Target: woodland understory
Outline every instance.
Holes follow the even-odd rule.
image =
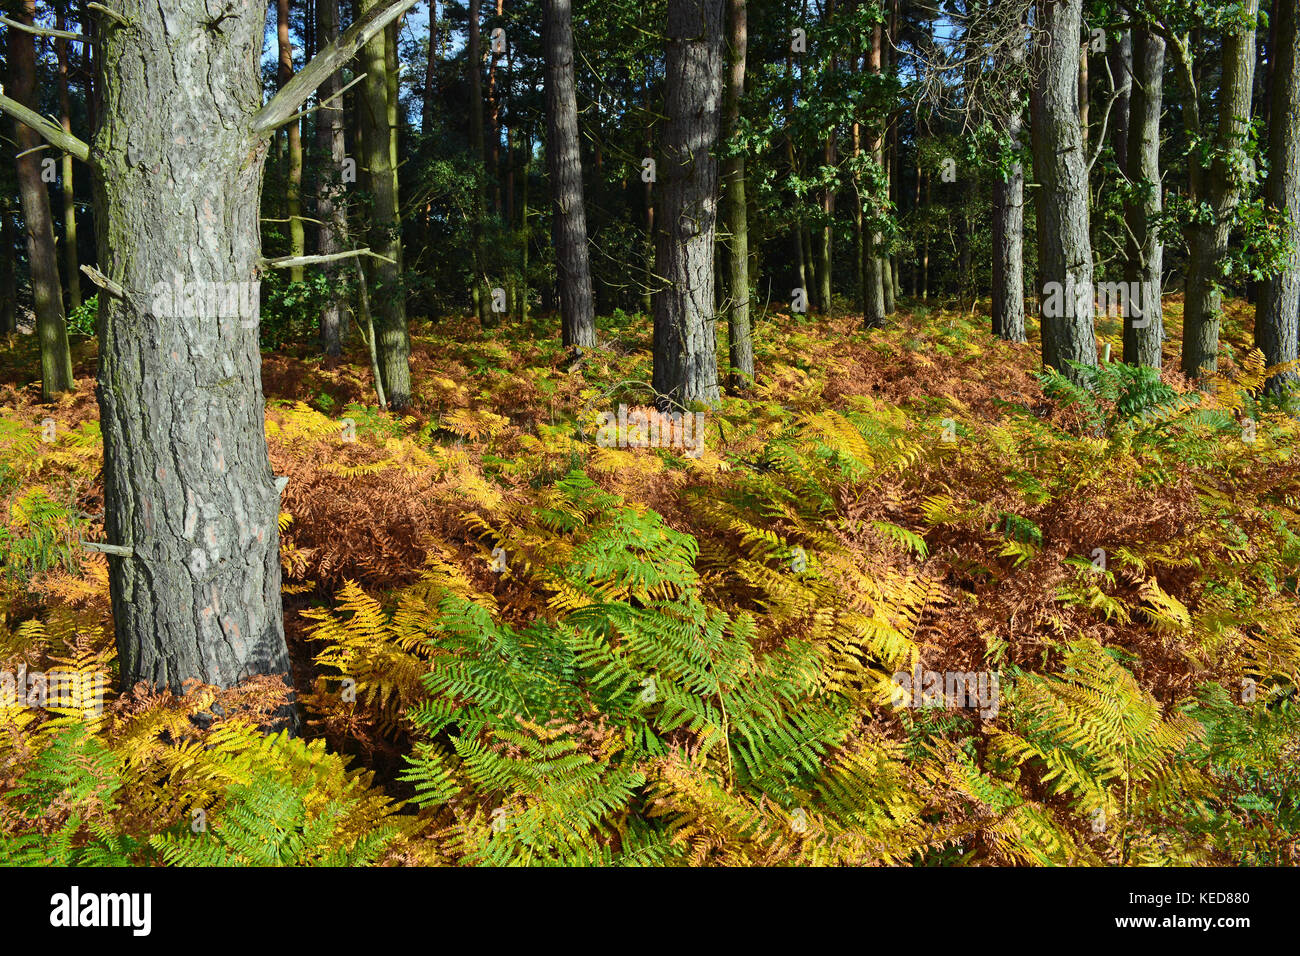
[[[605,342],[574,367],[560,344],[527,325],[483,333],[473,319],[414,327],[414,403],[405,417],[377,410],[360,351],[336,362],[292,346],[265,354],[266,432],[275,473],[289,477],[280,517],[286,628],[305,725],[300,737],[259,733],[289,689],[268,677],[228,690],[111,693],[103,714],[7,708],[0,740],[0,843],[6,861],[185,863],[1295,864],[1300,807],[1300,709],[1293,694],[1300,664],[1295,417],[1261,399],[1262,359],[1248,347],[1250,309],[1232,301],[1224,329],[1231,361],[1208,392],[1191,391],[1176,371],[1143,383],[1110,364],[1096,393],[1077,393],[1058,375],[1037,375],[1034,349],[989,337],[986,313],[908,306],[886,328],[863,333],[853,315],[822,319],[772,312],[755,325],[756,358],[767,371],[751,396],[727,399],[711,421],[698,459],[657,448],[601,448],[592,441],[597,413],[621,383],[647,379],[649,336],[611,321]],[[78,547],[103,531],[93,339],[74,339],[76,389],[50,405],[24,379],[32,347],[5,353],[0,486],[9,502],[0,657],[31,669],[116,670],[105,556]],[[893,706],[889,677],[914,669],[1000,673],[1001,704],[992,720],[970,708]],[[1165,302],[1174,348],[1182,304]],[[1115,343],[1119,323],[1100,321],[1100,340]]]

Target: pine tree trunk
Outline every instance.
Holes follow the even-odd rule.
[[[341,173],[346,156],[342,103],[335,100],[316,114],[317,152],[322,159],[329,156],[328,165],[319,171],[317,197],[318,253],[325,256],[348,249],[348,221]],[[351,307],[342,296],[332,295],[322,312],[320,323],[322,352],[330,356],[339,356],[351,322]],[[339,0],[315,0],[319,40],[323,45],[331,42],[339,35]],[[333,74],[321,85],[318,97],[321,102],[327,101],[341,89],[342,83],[337,74]],[[342,273],[342,266],[327,262],[323,267],[327,276],[335,282]]]
[[[1274,10],[1276,38],[1269,122],[1269,173],[1265,189],[1266,205],[1285,213],[1288,239],[1293,249],[1300,249],[1300,33],[1296,0],[1280,0]],[[1271,366],[1297,359],[1298,320],[1300,308],[1300,254],[1293,254],[1281,273],[1268,279],[1264,284],[1255,324],[1256,343]],[[1271,391],[1281,391],[1300,379],[1295,369],[1271,377],[1268,384]]]
[[[653,386],[663,405],[718,404],[720,397],[715,349],[714,279],[713,246],[716,222],[718,173],[714,150],[718,138],[723,82],[723,0],[668,0],[665,121],[662,139],[663,145],[661,218],[656,239],[656,273],[668,283],[655,294]]]
[[[388,92],[387,38],[382,30],[364,45],[361,55],[366,76],[360,85],[362,92],[358,110],[370,192],[373,198],[370,228],[370,248],[392,261],[375,260],[370,273],[377,280],[376,305],[376,342],[384,392],[392,408],[402,410],[409,404],[411,391],[409,362],[410,344],[400,270],[401,252],[401,225],[393,166]],[[360,0],[363,14],[377,4],[380,0]]]
[[[750,294],[748,220],[745,159],[742,155],[728,158],[724,165],[725,215],[730,239],[727,247],[729,300],[728,329],[732,389],[743,391],[755,377],[750,314]],[[739,125],[741,97],[744,91],[748,37],[746,0],[729,0],[729,26],[730,72],[727,86],[724,125],[724,142],[730,142]]]
[[[277,517],[281,500],[267,455],[258,335],[259,213],[266,140],[249,125],[263,98],[258,53],[262,47],[266,8],[252,7],[212,28],[210,10],[195,0],[116,0],[113,7],[132,22],[131,30],[105,29],[99,68],[109,90],[94,148],[98,259],[104,273],[127,291],[124,300],[100,293],[101,337],[98,394],[104,450],[105,530],[108,542],[133,549],[130,557],[109,556],[111,594],[123,687],[142,681],[178,692],[190,677],[227,687],[252,674],[287,674],[290,666],[284,635]]]
[[[1156,222],[1163,208],[1162,179],[1159,157],[1165,51],[1165,40],[1149,28],[1134,26],[1132,36],[1132,59],[1136,81],[1132,86],[1129,116],[1129,136],[1126,154],[1128,177],[1139,189],[1125,206],[1127,230],[1125,278],[1132,290],[1134,282],[1139,292],[1139,301],[1126,303],[1124,327],[1123,360],[1127,363],[1161,368],[1164,333],[1162,303],[1163,247],[1156,228]]]
[[[74,383],[60,280],[49,195],[41,174],[41,155],[36,151],[42,142],[37,133],[21,123],[15,122],[15,138],[21,158],[16,161],[20,198],[26,236],[42,373],[42,396],[45,401],[74,387]],[[9,90],[13,99],[32,110],[40,111],[35,89],[36,69],[34,36],[29,33],[9,28],[7,37],[10,74]],[[29,25],[34,24],[35,0],[24,0],[18,20]]]
[[[543,25],[546,101],[548,132],[546,149],[553,201],[553,230],[562,318],[562,341],[565,346],[592,347],[597,340],[584,199],[575,85],[571,6],[570,0],[546,0]]]
[[[1074,39],[1080,35],[1081,0],[1037,0],[1035,28],[1053,38],[1052,44],[1035,43],[1033,73],[1036,77],[1031,98],[1033,156],[1037,183],[1037,210],[1040,274],[1044,284],[1042,299],[1042,353],[1044,365],[1056,369],[1076,383],[1083,381],[1081,374],[1067,363],[1073,361],[1089,367],[1098,364],[1093,317],[1093,262],[1089,231],[1088,180],[1079,119],[1079,52]]]
[[[1208,172],[1207,197],[1213,221],[1193,224],[1188,230],[1189,253],[1186,286],[1182,372],[1191,379],[1216,369],[1220,323],[1221,291],[1217,279],[1218,268],[1228,251],[1228,241],[1235,209],[1242,197],[1243,170],[1230,158],[1241,153],[1249,130],[1255,57],[1255,23],[1258,12],[1258,0],[1245,0],[1240,19],[1224,39],[1222,58],[1222,75],[1217,133],[1214,144],[1216,157]]]

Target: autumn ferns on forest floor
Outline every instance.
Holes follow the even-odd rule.
[[[9,385],[0,419],[0,671],[84,690],[107,674],[101,699],[11,694],[0,703],[0,862],[169,864],[1295,864],[1300,826],[1300,499],[1293,459],[1300,433],[1291,409],[1266,396],[1264,359],[1248,348],[1230,302],[1224,338],[1235,349],[1204,393],[1178,376],[1106,364],[1039,377],[1031,348],[990,339],[978,319],[939,310],[863,334],[852,318],[769,317],[755,325],[756,385],[708,415],[701,453],[597,440],[601,412],[643,406],[650,369],[649,335],[611,324],[609,347],[589,350],[579,371],[525,325],[483,334],[451,323],[412,337],[414,400],[400,416],[376,411],[361,373],[282,350],[266,357],[266,430],[274,473],[288,477],[280,518],[286,625],[305,722],[302,737],[261,733],[290,689],[264,677],[227,691],[194,685],[185,696],[117,689],[103,537],[98,425],[87,380],[52,407]]]

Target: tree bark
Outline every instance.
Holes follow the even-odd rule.
[[[1220,264],[1226,255],[1234,211],[1242,196],[1243,170],[1234,158],[1241,154],[1249,127],[1255,58],[1255,24],[1258,13],[1258,0],[1244,0],[1241,22],[1227,30],[1222,49],[1222,84],[1220,89],[1218,127],[1214,142],[1215,156],[1209,171],[1206,196],[1213,221],[1193,223],[1188,229],[1189,256],[1187,273],[1183,347],[1181,369],[1191,379],[1216,370],[1220,322],[1221,291],[1218,281]]]
[[[730,238],[727,248],[729,305],[728,327],[731,388],[742,392],[751,384],[755,376],[750,313],[750,296],[748,219],[745,159],[742,154],[728,158],[724,165],[725,217]],[[746,0],[728,0],[730,71],[726,95],[724,127],[724,142],[731,142],[739,126],[741,99],[744,93],[748,37]]]
[[[1163,208],[1162,177],[1159,160],[1160,120],[1163,107],[1164,39],[1148,27],[1134,26],[1132,36],[1132,59],[1136,81],[1131,90],[1126,173],[1140,191],[1129,200],[1125,209],[1127,228],[1125,280],[1140,291],[1138,303],[1127,302],[1125,307],[1123,360],[1128,363],[1161,368],[1164,335],[1162,301],[1163,247],[1156,228],[1156,222]]]
[[[655,294],[653,386],[663,406],[690,405],[693,401],[715,406],[720,400],[715,348],[713,241],[716,227],[718,171],[713,151],[718,136],[723,84],[723,0],[669,0],[667,22],[666,87],[662,171],[662,215],[656,239],[656,271],[668,284]]]
[[[543,35],[548,133],[546,149],[553,203],[553,234],[559,283],[563,345],[568,346],[592,347],[597,341],[584,200],[575,84],[571,5],[570,0],[545,0]]]
[[[23,123],[15,121],[15,137],[21,157],[15,161],[26,236],[41,363],[42,396],[47,402],[58,394],[73,388],[74,383],[48,190],[41,177],[41,155],[36,151],[42,142],[38,134]],[[36,68],[34,37],[31,33],[10,29],[7,37],[11,81],[9,86],[13,99],[23,106],[39,112],[35,88]],[[18,20],[32,26],[35,16],[35,0],[23,0]]]
[[[347,250],[348,222],[342,179],[342,169],[346,154],[342,103],[335,99],[317,113],[317,150],[321,158],[329,157],[327,167],[319,171],[317,196],[318,252],[324,256]],[[332,295],[322,311],[320,321],[321,347],[326,356],[339,356],[351,322],[351,306],[340,296]],[[339,33],[339,0],[316,0],[317,34],[321,43],[327,44],[336,39]],[[343,84],[335,72],[322,84],[318,97],[321,103],[337,95]],[[342,274],[339,263],[324,263],[327,277],[335,281]]]
[[[400,275],[401,247],[401,225],[392,157],[391,130],[389,117],[387,39],[384,31],[380,31],[366,43],[361,54],[366,77],[362,82],[358,113],[368,173],[368,183],[373,199],[370,228],[370,247],[393,262],[375,260],[371,274],[377,281],[376,310],[377,349],[385,394],[391,407],[399,411],[409,405],[411,392],[409,358],[410,344],[406,318],[405,297]],[[362,16],[382,0],[361,0]]]
[[[1300,249],[1300,48],[1296,0],[1279,0],[1274,10],[1277,41],[1275,45],[1269,123],[1269,173],[1265,188],[1265,204],[1284,213],[1288,239],[1294,249]],[[1282,271],[1265,282],[1255,322],[1255,340],[1270,366],[1293,361],[1297,358],[1298,317],[1300,313],[1300,259],[1294,253]],[[1269,390],[1280,392],[1292,386],[1300,377],[1294,369],[1270,377]]]
[[[1093,262],[1089,231],[1088,180],[1079,116],[1079,55],[1077,43],[1081,24],[1081,0],[1037,0],[1035,25],[1040,35],[1050,36],[1052,43],[1036,42],[1033,55],[1035,79],[1031,98],[1033,151],[1036,179],[1040,185],[1037,198],[1040,273],[1042,280],[1042,357],[1045,366],[1054,368],[1078,384],[1083,376],[1069,362],[1095,367],[1097,358],[1094,323]]]
[[[132,29],[105,29],[99,66],[107,90],[94,151],[98,260],[105,274],[127,291],[123,299],[101,293],[102,334],[98,390],[104,446],[105,532],[110,543],[132,548],[131,557],[110,556],[110,585],[123,687],[142,681],[178,692],[189,677],[226,687],[252,674],[287,674],[290,666],[283,630],[277,519],[280,501],[266,448],[258,337],[259,208],[267,141],[250,127],[263,95],[257,55],[262,46],[266,7],[251,6],[213,29],[209,9],[194,0],[118,0],[113,6],[133,23]]]

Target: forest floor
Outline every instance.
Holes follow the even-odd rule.
[[[392,862],[676,861],[709,862],[1300,862],[1300,710],[1293,701],[1300,664],[1300,492],[1292,459],[1300,434],[1294,418],[1260,398],[1261,360],[1250,350],[1252,306],[1228,303],[1222,338],[1230,356],[1206,394],[1167,370],[1161,383],[1108,372],[1095,399],[1043,385],[1037,348],[991,338],[986,302],[969,315],[911,301],[880,330],[861,332],[857,317],[768,315],[755,324],[757,386],[709,415],[699,457],[672,448],[600,447],[599,412],[646,405],[651,366],[649,325],[633,318],[601,323],[602,345],[574,361],[558,341],[552,315],[484,331],[472,319],[413,325],[413,404],[403,418],[376,410],[365,355],[354,338],[342,362],[324,360],[304,346],[263,354],[268,440],[274,474],[288,476],[281,517],[286,627],[309,739],[354,760],[346,778],[376,798],[351,823],[395,828],[357,857]],[[0,356],[0,499],[7,502],[0,608],[0,664],[114,667],[105,557],[75,544],[103,538],[93,339],[73,344],[78,389],[50,406],[39,403],[35,342],[24,337]],[[184,861],[185,808],[234,798],[206,777],[196,784],[155,748],[137,760],[143,715],[183,705],[116,691],[96,732],[127,769],[170,767],[172,798],[119,796],[96,805],[137,861],[146,840],[170,862]],[[640,645],[620,621],[668,601],[675,620],[725,621],[732,678],[716,662],[696,673]],[[0,743],[0,803],[19,801],[33,831],[69,833],[68,806],[28,801],[41,720],[25,720]],[[891,704],[891,674],[1003,674],[1002,699],[989,714],[950,698],[921,709]],[[590,666],[565,709],[506,687],[547,640],[575,650],[556,687]],[[581,798],[553,781],[558,752],[601,768]],[[1167,298],[1165,369],[1177,369],[1182,302]],[[627,702],[646,686],[663,694],[663,710],[646,719]],[[582,643],[595,606],[603,611],[608,649]],[[1121,354],[1120,321],[1101,319],[1097,335]],[[518,840],[501,839],[503,806],[519,808]],[[71,844],[96,840],[77,819]],[[555,837],[562,816],[581,820]]]

